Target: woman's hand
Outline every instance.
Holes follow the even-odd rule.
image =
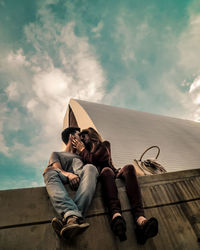
[[[74,147],[77,151],[79,153],[85,149],[84,143],[76,139],[73,139],[72,142],[73,149]]]

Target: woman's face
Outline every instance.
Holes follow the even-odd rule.
[[[81,134],[80,137],[81,141],[86,145],[88,145],[90,143],[90,139],[88,134]]]

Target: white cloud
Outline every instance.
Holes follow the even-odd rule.
[[[0,117],[1,115],[0,124],[0,152],[8,156],[9,154],[9,149],[6,144],[4,139],[3,130],[3,123],[5,119],[6,113],[8,110],[5,104],[1,103],[0,104]]]
[[[200,89],[200,76],[197,77],[197,79],[196,77],[190,87],[189,92],[190,93],[191,93],[199,89]]]
[[[8,156],[9,156],[9,148],[6,146],[3,134],[3,124],[1,120],[0,123],[0,152]]]
[[[97,38],[101,36],[101,33],[100,33],[104,25],[103,21],[100,21],[97,25],[97,26],[92,28],[91,31],[91,32],[95,34],[93,35]]]
[[[198,116],[199,114],[199,106],[197,106],[200,105],[200,76],[196,77],[198,78],[195,78],[190,87],[189,92],[190,95],[194,104],[198,105],[196,106],[197,109],[195,113],[195,117],[197,117],[199,118],[196,119],[199,119],[200,117],[200,116],[198,117]]]
[[[34,81],[33,89],[40,100],[42,102],[47,103],[48,101],[55,100],[60,103],[59,99],[65,97],[67,93],[68,89],[72,82],[72,78],[68,76],[59,69],[54,68],[47,72],[43,71],[39,73],[34,75],[33,83]]]
[[[50,152],[61,149],[61,145],[60,134],[64,117],[70,98],[79,98],[84,100],[99,101],[103,98],[106,79],[103,71],[93,48],[89,43],[87,37],[79,37],[74,33],[75,26],[74,22],[62,25],[57,21],[48,8],[44,6],[38,13],[41,23],[32,23],[25,27],[25,34],[28,41],[35,49],[35,53],[27,54],[21,48],[15,52],[11,51],[7,56],[6,63],[0,70],[8,76],[10,84],[5,91],[10,100],[20,100],[20,104],[28,113],[28,118],[31,125],[37,123],[40,128],[39,132],[31,138],[30,146],[24,145],[22,142],[14,141],[14,145],[8,149],[5,145],[5,141],[0,136],[0,140],[2,145],[1,149],[7,154],[8,150],[12,154],[23,154],[24,162],[33,163],[33,167],[41,168],[40,163],[49,156]],[[4,121],[9,123],[13,120],[13,116],[9,113]],[[16,115],[17,111],[14,117],[22,122],[24,118]],[[51,51],[55,51],[54,55]],[[1,62],[3,66],[3,60]],[[11,126],[10,130],[13,130]]]
[[[6,176],[1,182],[1,190],[4,190],[9,189],[3,187],[9,187],[10,190],[11,189],[18,189],[19,187],[19,182],[20,184],[20,188],[35,187],[44,186],[42,179],[41,179],[37,181],[33,181],[34,177],[30,179],[28,178],[27,180],[26,176],[24,177],[25,176],[18,177],[17,181],[16,182],[16,178],[11,178]]]
[[[9,86],[7,87],[5,91],[7,95],[10,100],[15,100],[17,99],[19,95],[17,87],[17,83],[15,82],[11,82]]]
[[[180,59],[179,64],[184,67],[184,70],[189,74],[190,74],[192,70],[194,74],[195,73],[200,70],[199,66],[200,64],[200,56],[199,58],[200,50],[200,15],[193,15],[191,12],[190,17],[190,21],[188,25],[184,31],[181,35],[177,47],[179,51],[180,55]]]
[[[193,81],[189,81],[191,82],[186,84],[189,86],[188,94],[190,98],[188,102],[188,105],[192,107],[192,112],[190,112],[190,116],[191,116],[193,120],[198,121],[200,120],[200,111],[199,107],[200,103],[200,56],[199,58],[200,50],[200,14],[194,14],[194,10],[193,12],[191,8],[189,11],[190,17],[188,25],[184,31],[182,33],[179,39],[178,48],[180,55],[179,64],[181,67],[183,72],[187,74],[188,75],[196,76]]]
[[[132,61],[136,60],[135,56],[134,45],[136,40],[137,40],[132,31],[132,26],[127,25],[126,20],[126,16],[125,14],[117,18],[117,27],[114,34],[114,38],[122,43],[120,47],[121,58],[122,58],[125,63],[130,63],[128,62]],[[124,39],[121,39],[122,38]]]
[[[34,99],[32,99],[28,101],[26,106],[29,111],[33,112],[34,110],[35,109],[36,109],[37,104],[38,106],[38,102]]]
[[[151,27],[147,23],[146,19],[141,19],[141,23],[134,23],[134,18],[129,19],[132,17],[132,11],[130,10],[126,10],[117,18],[116,23],[116,28],[114,34],[113,33],[114,38],[120,42],[120,46],[119,47],[121,55],[122,60],[127,64],[131,62],[135,62],[139,59],[142,59],[140,58],[136,58],[136,52],[140,46],[142,41],[148,36],[151,31]]]
[[[16,65],[23,65],[28,66],[29,64],[29,62],[27,61],[22,49],[20,47],[20,49],[16,51],[16,52],[15,54],[12,50],[9,54],[8,53],[7,60],[9,63],[9,64],[13,65],[11,64]]]
[[[99,101],[103,98],[104,94],[105,77],[100,65],[91,46],[90,46],[86,37],[77,37],[74,32],[75,23],[70,23],[60,28],[60,36],[57,37],[57,43],[52,45],[54,49],[58,49],[58,57],[62,63],[60,68],[54,66],[53,62],[53,58],[40,52],[36,53],[33,58],[30,58],[30,61],[39,66],[38,70],[34,72],[32,84],[32,89],[34,93],[30,101],[27,102],[27,106],[30,112],[32,112],[33,116],[42,123],[42,133],[48,138],[61,129],[64,116],[68,102],[71,97],[89,100]],[[28,37],[30,32],[27,26],[26,31]],[[43,33],[41,30],[37,31],[41,34]],[[53,37],[49,39],[53,41]]]

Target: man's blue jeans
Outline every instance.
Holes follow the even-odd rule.
[[[99,174],[96,167],[91,164],[87,164],[83,166],[83,169],[80,175],[80,181],[78,189],[76,192],[74,200],[70,197],[64,185],[69,182],[67,177],[63,175],[59,169],[51,169],[47,171],[44,175],[44,181],[46,185],[46,188],[50,198],[53,206],[58,214],[62,217],[66,218],[72,215],[78,216],[79,217],[83,217],[88,209],[93,197],[96,188],[97,178]]]

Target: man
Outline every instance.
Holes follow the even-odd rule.
[[[72,143],[73,138],[79,139],[80,128],[70,127],[62,131],[62,139],[65,144],[65,148],[63,152],[53,152],[51,155],[48,166],[45,170],[43,174],[46,187],[48,193],[52,203],[56,211],[62,219],[53,218],[52,225],[56,233],[63,238],[70,238],[81,232],[89,226],[89,224],[85,222],[83,218],[90,204],[94,194],[96,187],[97,178],[99,174],[95,166],[88,164],[84,165],[80,157],[75,154],[76,149],[73,148]],[[69,183],[72,190],[76,190],[75,198],[72,200],[64,186],[65,183]]]

